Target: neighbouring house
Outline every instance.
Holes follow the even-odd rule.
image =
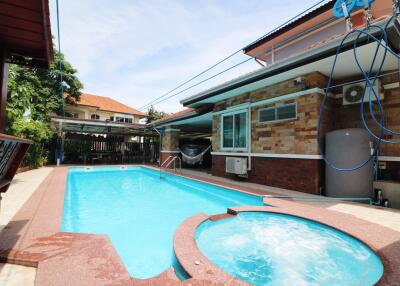
[[[73,118],[77,119],[94,120],[114,122],[129,123],[140,123],[141,120],[147,118],[146,114],[135,109],[131,107],[119,102],[109,97],[95,95],[84,93],[82,93],[79,101],[68,104],[66,104],[65,109],[67,113],[70,113]]]
[[[163,131],[161,161],[180,152],[179,145],[181,140],[198,136],[209,140],[212,145],[212,164],[211,171],[214,176],[233,177],[229,170],[232,158],[243,158],[248,170],[241,176],[241,180],[315,194],[324,194],[325,182],[325,167],[317,142],[317,124],[320,113],[320,108],[332,63],[337,47],[346,33],[346,24],[344,19],[338,19],[333,16],[332,9],[335,1],[331,1],[245,47],[243,52],[264,65],[262,68],[189,97],[181,101],[186,110],[153,123],[154,126]],[[361,78],[360,73],[354,63],[351,38],[345,42],[338,63],[338,67],[333,74],[334,84],[339,86],[331,91],[326,109],[326,117],[322,124],[322,140],[326,132],[344,128],[361,127],[358,104],[349,104],[343,94]],[[398,70],[398,60],[389,54],[381,72],[390,74],[381,78],[376,88],[383,100],[388,127],[400,131],[399,111],[400,77],[394,71]],[[383,171],[388,180],[400,180],[400,145],[384,145],[378,158],[386,165]],[[371,8],[374,24],[384,27],[387,23],[392,12],[392,0],[376,0]],[[375,45],[362,36],[359,42],[359,58],[362,63],[368,63],[374,50]],[[362,9],[352,13],[352,19],[355,26],[362,26],[364,14]],[[393,49],[399,49],[398,33],[392,32],[389,39]],[[388,29],[395,31],[394,24],[389,22]],[[382,53],[378,53],[378,59],[382,58]]]
[[[58,133],[58,142],[55,142],[55,160],[62,155],[64,162],[73,163],[98,163],[102,164],[111,163],[138,163],[153,162],[157,160],[158,154],[158,144],[155,138],[157,134],[153,129],[149,128],[142,122],[148,115],[113,99],[108,97],[82,93],[80,97],[79,101],[75,102],[70,99],[66,100],[65,110],[66,116],[52,116],[51,119],[54,128]],[[56,150],[63,150],[64,153],[60,155]],[[148,136],[148,140],[143,139]]]

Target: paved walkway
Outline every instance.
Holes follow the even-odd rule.
[[[18,174],[14,178],[8,191],[4,194],[2,194],[2,198],[0,212],[0,231],[4,228],[21,207],[29,198],[38,187],[53,169],[52,167],[43,167],[38,169],[32,170]]]
[[[2,207],[0,211],[0,230],[6,225],[44,180],[53,169],[52,167],[45,167],[40,169],[34,170],[19,174],[15,178],[8,192],[3,196]],[[386,209],[355,203],[340,202],[300,201],[296,201],[302,205],[316,206],[342,213],[350,214],[358,218],[381,225],[400,232],[400,210]],[[300,192],[265,186],[251,183],[241,182],[225,178],[215,177],[209,174],[190,170],[184,170],[182,174],[210,181],[219,182],[230,187],[244,190],[248,189],[255,193],[262,195],[268,194],[291,195],[307,195]],[[21,266],[8,264],[0,264],[0,286],[7,286],[22,285],[30,286],[35,284],[35,279],[39,279],[35,268]],[[54,190],[53,181],[48,187]],[[313,197],[317,198],[320,196],[308,195]]]
[[[34,285],[36,273],[36,268],[12,264],[0,264],[0,286],[29,286]]]
[[[33,170],[22,173],[16,175],[8,191],[2,195],[0,214],[0,232],[8,223],[44,180],[53,169],[52,167],[45,167]],[[0,286],[30,286],[35,284],[36,268],[12,264],[6,264],[0,263]]]
[[[296,202],[307,205],[310,205],[336,211],[339,212],[353,215],[358,218],[387,227],[400,232],[400,210],[366,205],[366,204],[339,201],[337,202],[312,201],[296,200]],[[192,170],[182,169],[182,175],[189,175],[230,184],[235,184],[242,187],[246,187],[259,190],[261,194],[268,194],[272,193],[280,195],[293,196],[307,196],[315,198],[323,197],[285,189],[245,182],[241,182],[230,179],[213,176],[209,173]]]

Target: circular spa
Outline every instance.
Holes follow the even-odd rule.
[[[202,253],[216,265],[233,276],[255,285],[373,285],[383,276],[383,265],[378,256],[367,246],[351,236],[332,228],[313,221],[288,215],[265,212],[244,212],[232,217],[214,221],[208,220],[202,223],[196,230],[196,242]]]

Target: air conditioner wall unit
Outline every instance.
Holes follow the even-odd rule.
[[[235,157],[226,157],[226,173],[229,173],[239,175],[243,175],[247,174],[247,158]]]
[[[368,102],[369,100],[369,94],[370,88],[369,86],[365,87],[365,81],[354,84],[347,85],[343,86],[343,105],[348,105],[360,103],[365,89],[365,93],[364,102]],[[378,79],[375,83],[374,87],[373,87],[377,96],[378,96],[380,100],[384,100],[384,94],[381,89],[381,83]],[[372,101],[376,101],[375,95],[371,92],[371,99]]]

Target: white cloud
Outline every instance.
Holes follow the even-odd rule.
[[[84,91],[101,95],[109,96],[137,108],[166,92],[236,50],[244,46],[304,9],[316,2],[311,0],[304,1],[288,0],[275,1],[271,0],[225,1],[199,0],[187,1],[157,0],[153,1],[105,0],[81,0],[79,1],[60,1],[62,49],[68,60],[79,70],[79,76],[85,87]],[[259,67],[256,63],[252,62],[219,77],[190,91],[158,105],[156,108],[171,112],[181,109],[179,99]],[[209,76],[231,65],[247,58],[240,53],[231,60],[205,75]],[[52,14],[53,34],[56,30],[55,7],[53,1],[51,9]]]

